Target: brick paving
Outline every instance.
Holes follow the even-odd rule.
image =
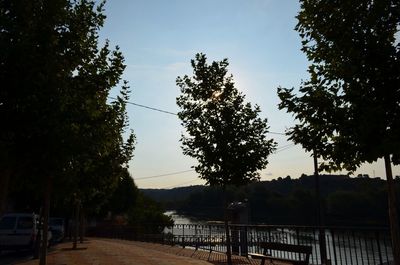
[[[96,239],[92,238],[79,245],[77,250],[72,250],[72,243],[68,242],[59,244],[53,247],[49,253],[47,265],[117,265],[180,265],[221,265],[226,264],[226,255],[221,253],[204,251],[165,245],[132,241],[109,239]],[[243,257],[233,256],[233,263],[236,265],[259,265],[260,261],[248,259]],[[38,265],[38,260],[21,261],[13,264],[24,265]]]

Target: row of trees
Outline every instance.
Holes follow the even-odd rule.
[[[324,170],[331,171],[342,169],[352,171],[364,163],[371,163],[380,158],[384,159],[388,186],[389,216],[392,242],[395,264],[400,264],[400,235],[391,165],[400,163],[400,80],[399,76],[400,64],[400,50],[396,34],[400,25],[400,2],[394,0],[380,1],[366,0],[360,1],[300,0],[301,9],[297,17],[298,21],[296,28],[302,39],[302,48],[311,63],[309,69],[310,79],[302,83],[297,96],[293,89],[278,88],[278,94],[281,100],[279,107],[293,114],[299,123],[287,131],[290,140],[302,145],[305,150],[313,153],[316,182],[316,198],[319,202],[319,171]],[[260,110],[244,102],[244,96],[235,89],[232,76],[227,75],[228,60],[207,64],[205,55],[199,53],[192,62],[193,77],[178,77],[177,84],[183,94],[177,98],[177,104],[183,110],[178,114],[188,134],[182,135],[183,153],[198,160],[198,165],[194,167],[199,176],[212,186],[242,185],[258,179],[257,171],[267,166],[267,157],[274,149],[274,140],[267,140],[265,136],[268,131],[267,122],[258,117]],[[229,242],[229,232],[226,224],[228,264],[231,264]],[[322,205],[318,205],[319,224],[323,225],[322,214]],[[327,264],[325,251],[321,246],[322,263]],[[318,164],[318,159],[323,159],[322,163]],[[324,238],[321,230],[321,241]]]
[[[118,181],[125,173],[133,153],[135,138],[132,132],[125,132],[128,124],[125,106],[129,96],[129,90],[126,82],[121,82],[121,76],[125,68],[123,55],[118,48],[110,49],[108,41],[100,47],[98,31],[103,25],[105,18],[103,11],[104,3],[97,4],[92,0],[72,1],[67,0],[35,1],[15,1],[1,0],[0,5],[0,84],[0,122],[2,126],[0,137],[1,210],[4,210],[9,184],[32,187],[38,193],[42,194],[43,205],[44,231],[47,231],[50,203],[54,201],[67,201],[79,208],[94,209],[98,208],[117,185]],[[108,96],[112,88],[118,86],[120,93],[115,101],[109,103]],[[40,264],[46,264],[46,248],[42,249]],[[44,233],[43,242],[47,242],[47,233]]]
[[[285,109],[298,120],[298,124],[288,130],[289,139],[303,146],[306,151],[313,152],[316,177],[320,170],[334,170],[343,169],[352,171],[364,163],[370,163],[382,158],[385,164],[388,192],[389,218],[394,258],[395,264],[400,264],[400,232],[396,204],[396,199],[391,164],[399,164],[400,137],[400,80],[399,76],[400,64],[400,47],[396,36],[400,22],[400,3],[396,1],[374,1],[370,0],[358,1],[301,0],[301,9],[297,17],[298,21],[296,28],[302,39],[302,48],[311,63],[309,69],[310,79],[301,84],[298,95],[294,94],[294,89],[278,88],[278,94],[281,100],[279,109]],[[322,163],[318,166],[317,158],[323,159]]]

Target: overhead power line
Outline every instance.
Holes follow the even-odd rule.
[[[270,131],[267,133],[278,135],[287,135],[285,133],[275,132]]]
[[[199,178],[198,178],[185,182],[181,183],[172,185],[170,186],[164,187],[161,189],[167,189],[181,187],[181,186],[189,184],[195,182],[199,180]]]
[[[295,144],[289,144],[289,145],[281,147],[279,150],[279,148],[273,153],[276,154],[280,152],[284,151],[291,148],[295,146]]]
[[[134,180],[142,180],[146,179],[157,178],[167,176],[175,175],[184,173],[189,172],[196,171],[193,169],[189,169],[191,170],[186,170],[169,173],[166,173],[157,175],[149,176],[146,177],[134,178]],[[292,143],[290,144],[289,144],[278,147],[274,153],[275,154],[286,150],[291,148],[295,146],[296,145]],[[196,181],[200,179],[198,178],[185,182],[181,183],[170,186],[164,187],[161,189],[167,189],[172,188],[179,187],[183,185],[191,183]]]
[[[275,151],[280,151],[278,150],[285,149],[286,148],[295,145],[292,143],[290,143],[285,145],[279,146],[277,147]]]
[[[156,178],[167,176],[176,175],[185,173],[195,171],[194,169],[188,169],[190,170],[176,171],[178,172],[165,173],[156,175],[148,176],[144,177],[134,178],[134,180],[140,180]],[[277,148],[275,152],[274,152],[275,154],[293,147],[296,145],[292,143],[290,144],[284,145]]]
[[[140,107],[148,109],[155,111],[156,111],[172,115],[177,116],[177,114],[172,112],[156,108],[140,104],[132,102],[126,101],[127,104],[129,104]],[[113,97],[108,97],[111,99],[117,100],[117,98]]]
[[[166,114],[175,115],[173,116],[178,116],[178,114],[173,112],[168,111],[153,107],[148,106],[141,104],[136,103],[128,101],[125,102],[128,104],[130,104],[135,106],[144,108],[155,111],[161,112]],[[281,135],[286,135],[285,133],[269,131],[268,133],[270,134]],[[117,100],[117,98],[109,96],[110,99]]]
[[[134,180],[139,180],[155,178],[167,176],[180,174],[193,171],[195,170],[193,169],[189,170],[187,170],[175,172],[162,174],[158,175],[148,176],[146,177],[134,178]]]

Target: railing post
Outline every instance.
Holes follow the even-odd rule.
[[[211,231],[211,225],[209,225],[209,248],[210,254],[212,252],[211,239],[212,234]]]
[[[182,228],[182,247],[185,248],[185,226],[183,223]]]
[[[174,231],[175,223],[172,227],[171,234],[172,232],[172,236],[171,245],[175,245],[175,236]]]
[[[333,252],[335,263],[335,265],[338,264],[337,259],[336,251],[335,236],[334,232],[331,228],[330,233],[331,231],[332,243]]]
[[[195,249],[198,250],[199,241],[197,227],[197,223],[195,226]]]
[[[241,248],[241,256],[247,257],[248,255],[248,227],[247,225],[243,227],[242,227],[240,231],[241,235],[240,234]]]
[[[238,226],[232,225],[231,226],[231,244],[232,254],[238,255],[239,253],[239,231]]]
[[[296,239],[297,243],[295,244],[300,245],[299,234],[299,229],[300,228],[296,227]],[[300,253],[298,253],[298,258],[300,261]]]

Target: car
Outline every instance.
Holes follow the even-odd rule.
[[[63,218],[59,218],[53,217],[49,219],[49,225],[51,229],[52,235],[52,242],[60,242],[64,239],[65,235],[65,219]]]
[[[9,250],[11,249],[16,250],[29,249],[33,250],[38,239],[39,231],[41,224],[40,220],[38,215],[33,213],[10,213],[2,216],[0,220],[0,250]],[[48,231],[48,239],[49,243],[52,236],[51,231]]]

